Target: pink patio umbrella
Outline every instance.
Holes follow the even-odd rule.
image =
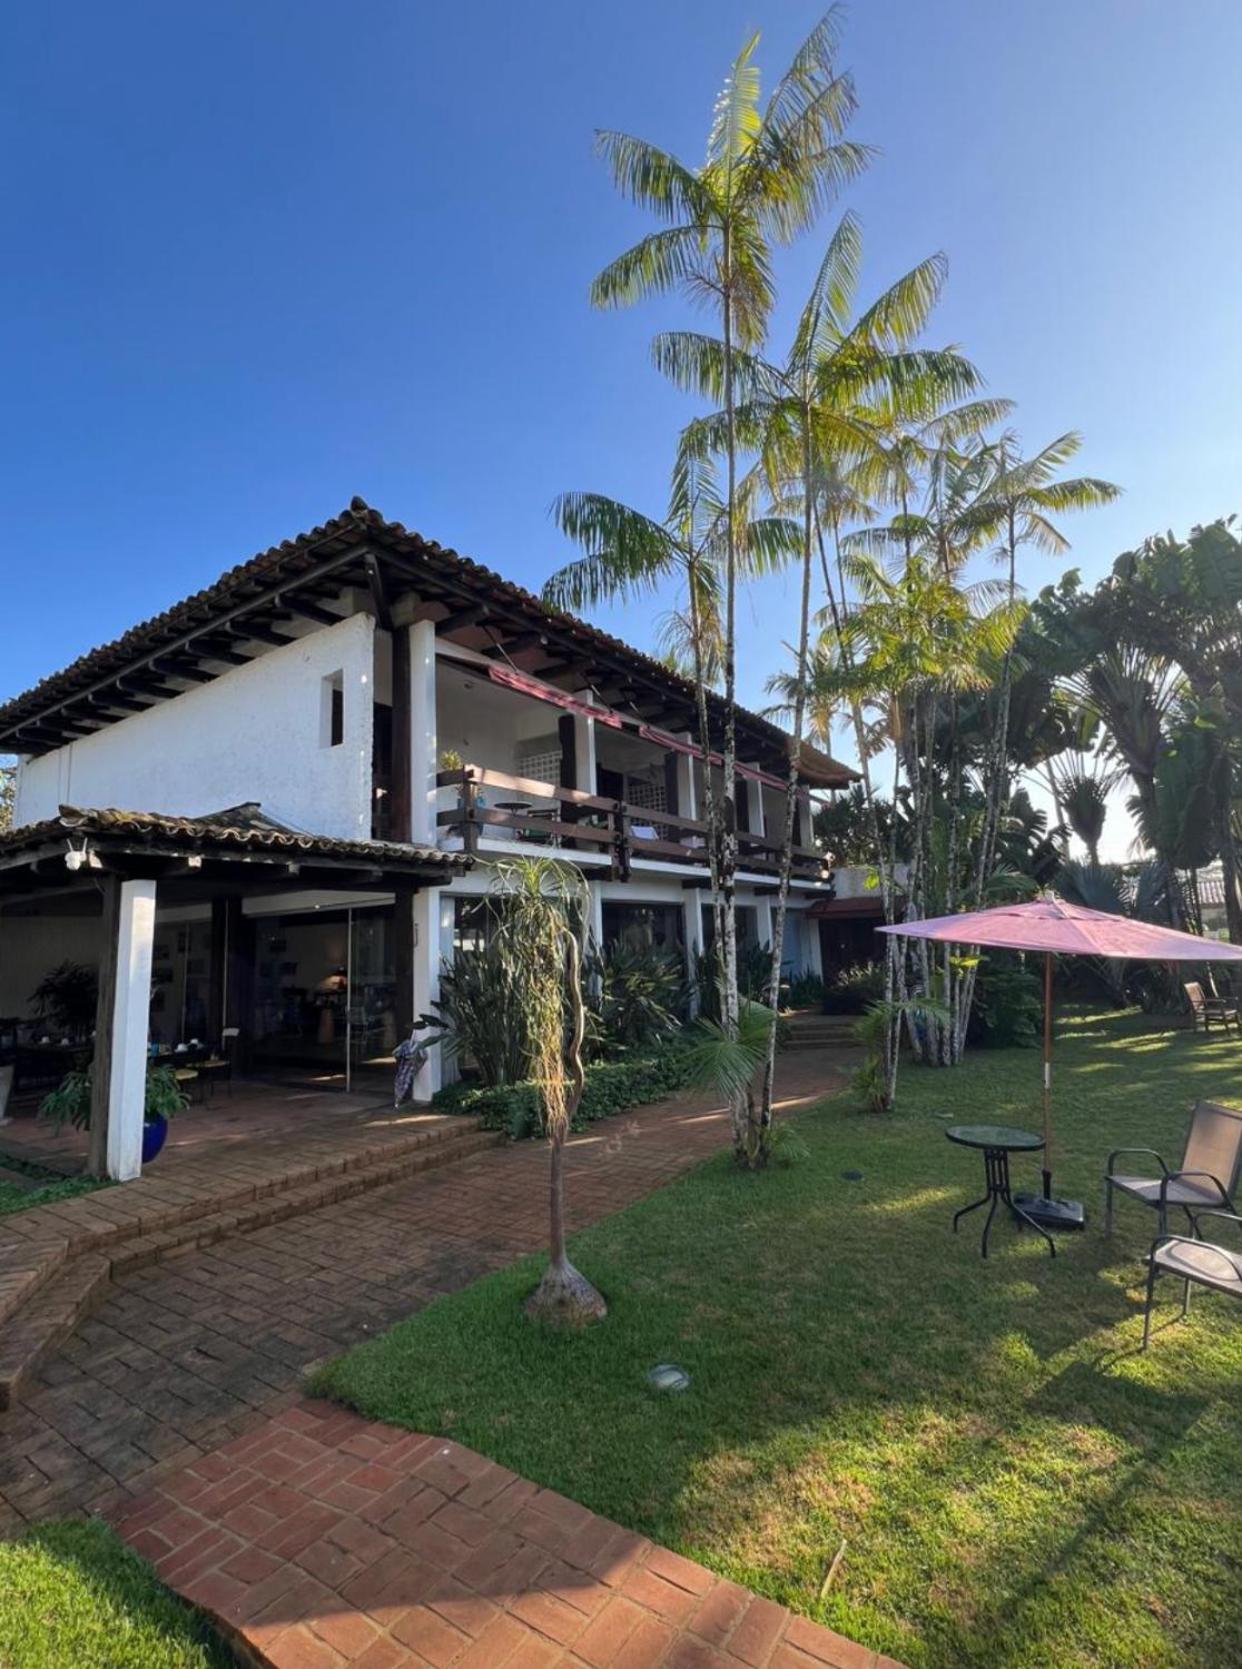
[[[1030,902],[880,927],[878,932],[970,946],[988,946],[1044,954],[1043,1122],[1044,1143],[1043,1200],[1018,1196],[1022,1208],[1047,1227],[1081,1227],[1085,1219],[1081,1203],[1052,1197],[1052,1117],[1051,1113],[1053,1018],[1052,980],[1054,955],[1089,955],[1117,959],[1173,962],[1242,961],[1242,947],[1068,903],[1049,894]]]

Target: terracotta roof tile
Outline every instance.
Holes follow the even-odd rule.
[[[548,607],[538,596],[478,563],[383,516],[357,496],[341,514],[228,570],[212,585],[133,628],[114,641],[97,647],[0,707],[0,739],[18,725],[32,722],[49,708],[91,688],[95,683],[122,672],[139,658],[156,654],[191,631],[208,631],[219,614],[238,605],[255,586],[293,582],[320,557],[330,557],[363,546],[390,552],[426,569],[429,581],[465,583],[559,628],[590,652],[604,655],[691,705],[695,687],[660,661],[568,613]],[[856,779],[857,773],[807,744],[802,753],[806,777],[813,785],[838,786]],[[758,715],[739,709],[739,727],[747,742],[788,754],[788,733]],[[718,714],[724,710],[723,698],[712,693],[708,704]]]

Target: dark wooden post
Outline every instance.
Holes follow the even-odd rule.
[[[579,789],[577,747],[577,732],[575,716],[567,713],[558,719],[558,736],[560,749],[559,784],[562,788]],[[559,820],[575,824],[580,818],[580,808],[570,803],[558,803],[555,809]],[[563,845],[572,848],[578,844],[572,838],[567,838]]]
[[[227,977],[225,991],[224,1025],[237,1030],[239,1035],[232,1043],[229,1056],[236,1070],[245,1071],[250,1065],[253,1036],[253,1002],[257,933],[255,918],[244,915],[241,897],[230,897],[226,902]]]
[[[612,817],[614,839],[613,846],[613,880],[629,881],[631,870],[631,860],[628,813],[629,809],[625,802],[617,801],[614,806]]]
[[[414,993],[415,887],[406,885],[396,887],[394,923],[394,1023],[399,1041],[405,1041],[410,1036],[414,1022]]]
[[[228,920],[230,899],[220,898],[211,901],[209,960],[209,983],[207,1013],[207,1037],[211,1048],[220,1048],[225,1023],[226,997],[228,978]]]
[[[477,853],[479,836],[479,824],[476,818],[476,782],[472,771],[467,768],[464,773],[460,801],[463,813],[463,845],[466,852],[472,854]]]
[[[664,754],[664,778],[666,809],[674,818],[680,815],[678,756],[670,750]],[[665,837],[675,840],[686,838],[679,829],[672,827],[665,830]]]
[[[92,1075],[91,1116],[87,1168],[90,1175],[103,1178],[107,1173],[107,1151],[116,989],[117,985],[121,892],[121,876],[105,871],[97,878],[103,899],[101,952],[99,970]]]

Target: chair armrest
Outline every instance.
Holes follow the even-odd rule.
[[[1106,1174],[1110,1177],[1113,1173],[1114,1163],[1117,1158],[1123,1155],[1132,1155],[1143,1154],[1155,1158],[1160,1165],[1163,1175],[1167,1178],[1170,1174],[1167,1164],[1159,1153],[1149,1148],[1137,1147],[1133,1148],[1120,1148],[1112,1151],[1108,1157]]]
[[[1191,1247],[1200,1252],[1207,1251],[1214,1252],[1225,1266],[1231,1278],[1236,1277],[1236,1267],[1231,1256],[1226,1250],[1211,1243],[1187,1236],[1170,1235],[1157,1238],[1153,1243],[1149,1255],[1149,1260],[1154,1260],[1158,1251],[1166,1247],[1179,1244]]]
[[[1227,1206],[1231,1203],[1228,1194],[1219,1179],[1212,1174],[1205,1171],[1189,1170],[1182,1170],[1174,1172],[1167,1172],[1161,1181],[1160,1192],[1160,1201],[1162,1208],[1166,1205],[1169,1185],[1173,1182],[1191,1177],[1205,1178],[1211,1181],[1220,1193],[1222,1202]]]

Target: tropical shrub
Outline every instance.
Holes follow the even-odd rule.
[[[784,995],[787,1006],[792,1009],[812,1007],[819,1004],[824,1000],[827,988],[821,976],[811,973],[802,973],[789,980],[784,988]]]
[[[572,1128],[581,1129],[591,1122],[658,1100],[690,1084],[692,1072],[688,1051],[674,1046],[660,1050],[647,1057],[594,1062],[587,1067],[585,1085]],[[541,1102],[536,1084],[530,1080],[497,1086],[479,1086],[461,1082],[445,1087],[434,1096],[434,1104],[440,1111],[478,1117],[487,1129],[504,1130],[514,1140],[535,1136],[541,1131]]]
[[[66,960],[50,971],[31,994],[29,1000],[36,1013],[63,1030],[80,1035],[88,1034],[96,1019],[98,984],[96,970],[85,965]]]
[[[601,956],[593,957],[587,968],[587,983],[592,992],[588,1025],[590,1052],[601,1057],[652,1047],[667,1041],[680,1029],[687,1005],[687,991],[682,956],[654,948],[636,949],[617,942]]]
[[[876,963],[866,963],[844,969],[831,980],[824,995],[824,1009],[826,1013],[863,1015],[871,1004],[884,998],[884,967]]]
[[[529,1075],[531,1051],[529,1016],[516,946],[502,935],[494,935],[479,949],[461,952],[442,966],[439,999],[435,1006],[445,1029],[441,1045],[444,1055],[470,1067],[487,1086],[522,1083]]]
[[[1031,966],[1023,963],[1015,953],[988,953],[981,959],[976,977],[975,1000],[969,1035],[971,1041],[994,1047],[1033,1047],[1038,1045],[1041,1034],[1043,1007],[1040,978]]]

